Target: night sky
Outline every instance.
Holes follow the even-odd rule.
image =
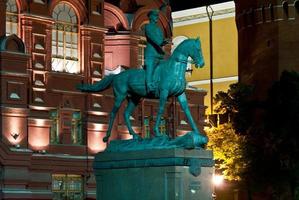
[[[229,1],[230,0],[170,0],[171,8],[172,6],[172,11],[176,11],[188,9],[197,7],[204,6],[217,3],[221,3]]]

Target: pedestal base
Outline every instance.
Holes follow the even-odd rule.
[[[106,152],[100,153],[96,156],[94,164],[94,170],[96,178],[97,188],[97,200],[212,200],[212,191],[213,157],[211,151],[199,150],[169,149],[163,150],[144,150],[124,152]]]

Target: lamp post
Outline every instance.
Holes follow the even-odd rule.
[[[210,105],[210,111],[212,115],[213,113],[213,79],[213,24],[212,20],[214,13],[214,11],[211,5],[207,5],[209,6],[206,6],[206,12],[209,19],[209,33],[210,55]]]

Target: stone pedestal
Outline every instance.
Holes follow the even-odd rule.
[[[152,150],[143,150],[123,152],[104,152],[96,155],[94,163],[94,172],[96,177],[97,189],[97,200],[212,200],[212,192],[213,156],[211,151],[199,150],[188,150],[172,148],[174,149]]]

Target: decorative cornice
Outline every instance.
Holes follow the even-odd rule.
[[[209,21],[208,15],[207,14],[206,7],[198,7],[200,8],[196,8],[182,11],[174,12],[172,14],[174,27],[186,25],[203,22]],[[219,4],[215,4],[211,6],[214,12],[213,15],[213,20],[223,19],[225,18],[234,17],[235,15],[235,5],[233,1],[228,2]]]
[[[299,16],[297,13],[298,13],[299,9],[295,6],[299,4],[299,3],[288,3],[284,1],[284,3],[282,4],[270,4],[266,6],[257,7],[253,8],[251,7],[241,10],[240,9],[236,15],[236,18],[237,26],[239,33],[247,28],[251,28],[258,25],[281,22],[287,21],[298,20]]]
[[[173,19],[173,22],[176,23],[186,21],[200,19],[207,19],[208,17],[209,16],[205,13],[203,13],[199,14],[191,15],[187,16]],[[235,12],[235,8],[232,8],[223,10],[215,11],[213,16],[216,17],[216,16],[220,16],[230,14],[234,14]]]

